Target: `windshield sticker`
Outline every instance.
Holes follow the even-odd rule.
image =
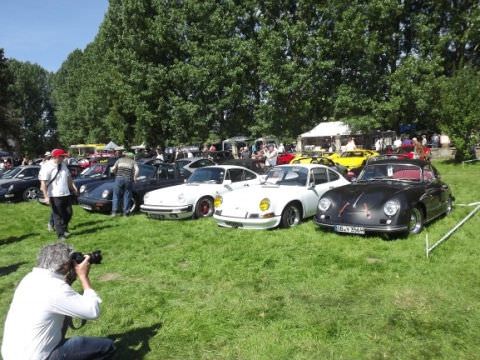
[[[387,169],[387,175],[388,177],[392,177],[393,175],[393,168],[392,166],[388,166]]]

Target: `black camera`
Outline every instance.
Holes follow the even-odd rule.
[[[101,264],[102,258],[101,250],[97,250],[90,253],[86,255],[90,255],[89,262],[91,264]],[[80,264],[85,259],[85,255],[80,252],[75,252],[71,254],[71,258],[75,263]]]

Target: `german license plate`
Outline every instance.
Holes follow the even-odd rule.
[[[238,222],[225,221],[225,224],[232,227],[236,228],[241,227],[243,227],[243,224]]]
[[[365,229],[362,227],[355,226],[351,226],[335,225],[334,230],[337,232],[347,233],[356,234],[365,234]]]
[[[79,206],[84,209],[90,211],[92,211],[92,206],[83,204],[80,204]]]

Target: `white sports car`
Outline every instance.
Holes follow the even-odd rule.
[[[214,217],[219,226],[254,229],[264,229],[278,227],[291,227],[299,224],[301,220],[315,215],[320,197],[327,191],[350,183],[340,173],[333,169],[319,164],[299,164],[297,165],[283,165],[272,168],[267,174],[263,184],[220,195],[215,198],[215,208]]]
[[[140,206],[141,211],[146,213],[152,217],[163,219],[180,219],[192,217],[192,216],[197,218],[211,216],[213,213],[213,200],[217,195],[240,188],[248,187],[252,185],[260,184],[260,176],[257,174],[243,167],[228,165],[219,165],[217,166],[209,166],[196,169],[185,184],[170,187],[149,192],[144,195],[144,204]]]

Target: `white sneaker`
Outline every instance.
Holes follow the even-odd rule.
[[[47,225],[47,229],[50,233],[51,232],[55,229],[54,228],[51,224],[52,223],[48,223]]]
[[[67,238],[70,236],[70,233],[66,231],[65,231],[63,235],[66,239]]]

